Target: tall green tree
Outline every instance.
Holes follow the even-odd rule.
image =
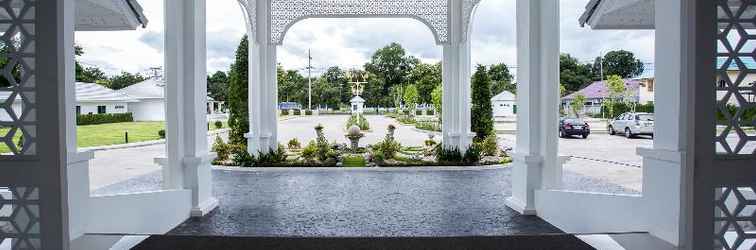
[[[575,58],[568,54],[564,53],[560,55],[560,80],[566,89],[564,95],[580,90],[584,86],[591,83],[594,78],[591,65],[587,64],[582,64]]]
[[[375,83],[381,83],[380,88],[375,86],[367,86],[365,94],[369,106],[371,101],[378,101],[380,106],[390,106],[392,102],[390,98],[386,98],[390,93],[391,87],[398,85],[403,85],[408,82],[407,78],[410,72],[416,65],[420,63],[419,59],[408,55],[403,47],[397,43],[391,43],[391,44],[376,51],[371,58],[370,62],[366,63],[364,69],[379,79],[370,79]],[[377,97],[383,97],[378,100]]]
[[[230,76],[230,82],[228,90],[228,105],[230,113],[228,123],[231,130],[229,136],[230,143],[237,144],[247,145],[247,141],[244,135],[249,132],[248,99],[248,89],[249,85],[248,68],[248,38],[244,35],[236,51],[235,62],[231,65]]]
[[[436,87],[442,84],[442,71],[440,63],[433,64],[419,63],[409,73],[408,80],[409,84],[413,84],[416,88],[419,93],[429,93],[433,91]],[[417,103],[425,103],[427,104],[432,102],[430,95],[421,95]]]
[[[440,118],[442,117],[442,113],[443,91],[443,87],[440,85],[433,90],[431,94],[432,100],[432,102],[436,111],[436,115]]]
[[[130,86],[137,83],[142,82],[149,78],[138,73],[133,74],[128,72],[121,72],[121,74],[109,78],[108,83],[108,87],[115,90],[119,90]]]
[[[508,91],[516,94],[517,89],[516,84],[512,83],[514,78],[506,64],[501,63],[499,64],[495,64],[490,66],[488,72],[490,78],[492,82],[491,87],[491,91],[492,95],[496,95],[504,91]]]
[[[603,76],[617,75],[624,79],[636,77],[642,74],[644,70],[644,64],[639,60],[635,56],[632,52],[621,50],[616,51],[611,51],[604,55],[603,59],[599,57],[595,59],[593,67],[594,77],[595,80],[600,80],[601,74],[601,69],[603,68]]]
[[[324,78],[328,82],[334,85],[339,87],[340,91],[339,90],[340,96],[340,103],[344,104],[349,103],[352,97],[352,89],[345,76],[345,72],[337,66],[334,66],[327,69],[325,73],[320,77]]]
[[[420,95],[419,95],[417,87],[414,86],[416,85],[409,85],[404,89],[403,98],[404,102],[407,107],[412,111],[413,115],[420,100]]]
[[[225,72],[221,71],[217,71],[210,76],[208,76],[207,83],[207,89],[208,95],[217,101],[226,101],[227,99],[228,89],[230,78]]]
[[[306,107],[308,100],[308,86],[307,79],[303,76],[296,70],[285,70],[280,64],[278,67],[278,80],[279,102],[296,102]]]
[[[608,112],[609,117],[615,117],[614,110],[614,104],[617,103],[618,99],[621,99],[622,95],[625,93],[626,89],[625,83],[622,77],[617,75],[610,75],[604,83],[609,95],[607,99],[602,103],[606,108]]]
[[[322,77],[313,82],[313,108],[322,107],[337,108],[341,102],[340,86],[335,83],[330,83],[326,78]]]
[[[491,100],[492,96],[491,89],[491,82],[486,67],[482,65],[478,65],[472,80],[472,99],[471,122],[472,130],[476,135],[475,139],[479,141],[484,139],[489,135],[493,134],[494,130],[493,119],[493,110]]]
[[[587,100],[586,96],[581,93],[578,93],[574,98],[570,104],[573,113],[579,118],[585,106],[585,104]]]

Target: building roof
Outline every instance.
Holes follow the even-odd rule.
[[[593,29],[654,29],[654,8],[655,0],[590,0],[586,6],[584,12],[579,18],[579,24],[583,27],[588,24]]]
[[[165,83],[162,79],[152,78],[149,79],[144,81],[130,86],[120,90],[119,92],[123,93],[133,98],[138,99],[165,99]]]
[[[137,100],[123,93],[116,91],[95,83],[88,83],[76,82],[76,98],[77,102],[137,102]],[[7,91],[2,91],[0,94],[0,102],[7,100],[10,96],[11,92]],[[14,101],[19,101],[23,98],[17,96]]]
[[[366,102],[363,98],[359,96],[356,96],[349,101],[352,103],[364,103]]]
[[[136,102],[137,100],[127,95],[95,83],[88,83],[76,82],[76,98],[78,102]]]
[[[511,92],[507,91],[503,91],[495,96],[490,100],[495,101],[516,101],[516,95]]]
[[[104,31],[127,30],[136,30],[139,26],[146,27],[148,21],[140,4],[135,0],[75,0],[75,16],[76,20],[75,27],[75,31]],[[10,1],[10,7],[20,12],[24,3],[21,1]],[[8,13],[4,12],[0,12],[0,17],[8,18]],[[0,28],[6,29],[10,24],[0,24]]]
[[[582,94],[588,99],[603,99],[609,97],[609,92],[604,83],[604,81],[597,81],[578,91],[566,96],[561,99],[566,100],[571,100],[575,98],[578,94]],[[637,90],[640,88],[641,80],[635,79],[625,79],[625,84],[627,89],[632,90]],[[639,91],[632,91],[637,98],[638,92]]]

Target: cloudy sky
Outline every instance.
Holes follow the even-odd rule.
[[[295,24],[286,35],[283,46],[278,49],[278,61],[288,69],[300,69],[307,66],[307,49],[312,49],[314,67],[321,70],[334,65],[350,68],[364,64],[375,50],[392,42],[399,42],[413,55],[427,62],[436,62],[442,58],[441,48],[436,45],[429,29],[420,22],[410,19],[310,19]],[[77,32],[75,41],[85,49],[85,55],[79,59],[86,65],[99,66],[111,75],[121,71],[144,72],[151,67],[162,66],[163,60],[163,0],[140,0],[150,23],[146,29],[141,28],[136,31],[106,32]],[[653,63],[654,37],[653,31],[596,31],[579,27],[577,20],[588,0],[562,0],[561,5],[561,50],[585,61],[591,60],[604,51],[623,49],[631,51],[644,62]],[[515,8],[515,0],[483,0],[474,20],[473,39],[473,64],[505,63],[509,65],[516,65]],[[219,70],[226,71],[232,62],[235,50],[245,30],[242,15],[236,0],[208,0],[207,14],[208,70],[212,72]]]

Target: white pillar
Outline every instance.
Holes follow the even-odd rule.
[[[450,149],[458,149],[463,153],[468,149],[472,142],[474,135],[471,131],[471,51],[470,40],[467,33],[464,32],[464,25],[468,25],[463,17],[463,1],[451,1],[450,16],[449,24],[450,28],[449,37],[449,42],[443,46],[443,94],[442,109],[443,143],[445,148]]]
[[[166,58],[165,62],[167,90],[167,131],[167,162],[163,162],[165,189],[187,189],[192,190],[192,216],[203,216],[218,206],[218,200],[212,197],[211,168],[210,162],[216,156],[208,151],[206,108],[207,103],[206,60],[206,41],[205,0],[165,0],[165,43]]]
[[[691,58],[686,58],[685,51],[689,49],[687,27],[683,22],[689,14],[686,5],[680,0],[666,0],[664,1],[655,1],[655,25],[656,29],[655,48],[656,81],[655,96],[655,127],[653,148],[639,148],[638,152],[643,158],[643,195],[647,205],[648,229],[651,234],[675,245],[684,244],[685,230],[685,209],[689,207],[685,202],[685,188],[691,184],[685,182],[686,154],[689,137],[696,136],[689,133],[688,120],[693,105],[687,102],[692,93],[683,83],[693,81],[685,80],[690,72],[683,65],[690,65]]]
[[[65,116],[67,157],[68,195],[69,235],[72,240],[81,236],[85,233],[86,227],[86,217],[89,207],[90,188],[89,173],[89,162],[95,155],[91,152],[78,152],[77,147],[76,103],[75,82],[74,37],[75,36],[74,25],[75,20],[74,16],[75,2],[65,3],[65,28],[62,33],[63,37],[61,41],[64,45],[65,67],[64,78],[65,76]]]
[[[256,5],[256,27],[249,32],[249,86],[248,90],[249,120],[250,131],[246,135],[248,142],[248,152],[254,156],[261,152],[266,153],[276,148],[278,144],[277,139],[277,103],[278,97],[276,63],[276,45],[270,41],[271,33],[269,13],[270,7],[270,0],[258,0],[251,3]]]
[[[515,149],[512,178],[512,196],[507,201],[507,205],[522,214],[536,214],[535,190],[561,188],[561,167],[558,163],[558,138],[557,134],[559,99],[559,0],[517,0],[517,17],[518,73],[518,119],[517,144]]]

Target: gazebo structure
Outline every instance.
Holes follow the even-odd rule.
[[[715,64],[717,57],[725,58],[725,65],[742,65],[756,54],[742,45],[754,39],[747,35],[753,19],[751,1],[667,0],[594,0],[584,21],[593,27],[617,28],[616,24],[653,21],[656,32],[657,97],[656,128],[654,147],[637,150],[644,158],[643,194],[631,196],[564,191],[557,151],[557,124],[559,101],[559,0],[517,0],[518,90],[518,134],[512,174],[513,195],[506,204],[521,213],[536,215],[568,232],[647,232],[684,249],[711,249],[714,244],[739,244],[755,236],[737,223],[756,220],[753,214],[742,213],[755,203],[751,194],[756,176],[755,135],[743,127],[742,112],[756,105],[739,97],[744,88],[736,78],[717,90],[714,78],[720,73]],[[90,232],[113,233],[162,234],[191,216],[204,216],[219,205],[212,196],[210,160],[214,158],[207,145],[206,108],[206,87],[205,0],[165,0],[165,71],[167,98],[167,157],[155,160],[163,166],[164,190],[156,192],[102,196],[89,196],[88,167],[92,152],[77,152],[74,115],[74,30],[105,20],[134,27],[143,23],[135,1],[44,0],[32,1],[0,0],[1,43],[8,48],[9,65],[2,71],[13,85],[0,91],[10,93],[9,101],[21,96],[26,107],[19,115],[2,102],[0,110],[10,113],[11,119],[0,121],[0,125],[12,128],[0,141],[13,149],[11,154],[0,155],[0,186],[7,187],[0,202],[0,221],[10,221],[14,231],[0,231],[0,239],[11,239],[16,249],[69,249],[71,242]],[[466,149],[470,144],[470,21],[478,0],[239,0],[246,14],[250,48],[250,116],[249,151],[253,153],[276,147],[276,50],[291,25],[306,18],[337,17],[404,17],[419,20],[430,28],[438,44],[443,45],[444,145]],[[726,110],[724,131],[715,136],[717,120],[717,91],[724,91],[741,104],[734,114]],[[24,135],[23,147],[17,148],[13,142],[16,132]],[[101,1],[122,7],[98,10]],[[104,15],[98,18],[83,18],[85,13]],[[644,9],[643,2],[653,2],[653,9]],[[11,74],[13,68],[20,68],[18,77]]]

